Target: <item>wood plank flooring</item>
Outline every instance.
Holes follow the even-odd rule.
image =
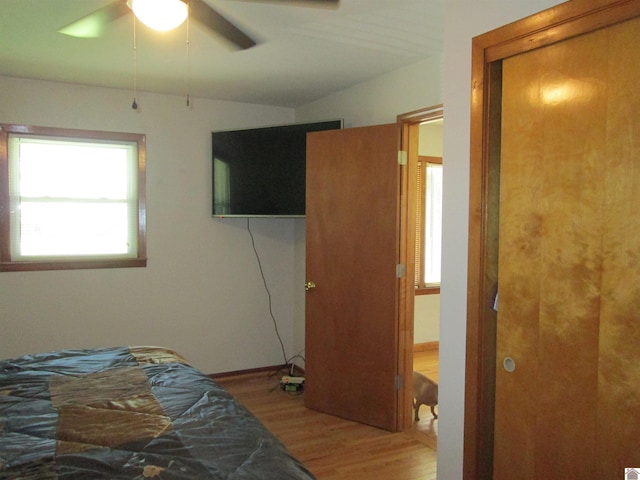
[[[282,374],[253,373],[244,375],[216,378],[217,382],[229,391],[273,432],[286,446],[293,455],[305,464],[319,480],[436,480],[436,462],[437,420],[433,420],[428,407],[422,407],[420,420],[411,431],[393,433],[306,409],[302,395],[287,393],[279,388],[279,381]],[[414,359],[414,368],[437,380],[437,350],[417,352]]]

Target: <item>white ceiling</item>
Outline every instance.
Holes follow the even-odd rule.
[[[339,8],[313,8],[246,0],[205,0],[260,43],[245,51],[234,50],[226,41],[192,23],[190,27],[188,56],[186,24],[171,32],[155,32],[137,23],[137,86],[139,90],[184,95],[189,89],[191,96],[270,105],[293,107],[301,105],[403,66],[418,62],[443,51],[443,30],[444,0],[341,0]],[[81,39],[57,33],[58,29],[107,4],[113,0],[0,0],[0,74],[6,75],[129,89],[133,89],[134,77],[132,15],[127,15],[113,22],[101,38]]]

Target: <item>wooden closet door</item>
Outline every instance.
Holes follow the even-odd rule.
[[[503,63],[501,165],[500,176],[499,280],[494,465],[494,479],[592,479],[623,478],[625,467],[640,466],[640,341],[640,93],[639,20],[633,20],[507,59]]]

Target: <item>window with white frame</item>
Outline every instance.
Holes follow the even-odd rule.
[[[145,156],[144,135],[8,125],[1,125],[0,139],[0,269],[4,271],[89,268],[132,267],[146,265],[145,219]]]

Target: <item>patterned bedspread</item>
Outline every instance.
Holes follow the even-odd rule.
[[[121,347],[90,350],[70,350],[31,355],[0,362],[0,479],[245,479],[276,480],[314,478],[256,418],[211,379],[191,366],[174,351],[152,347]]]

